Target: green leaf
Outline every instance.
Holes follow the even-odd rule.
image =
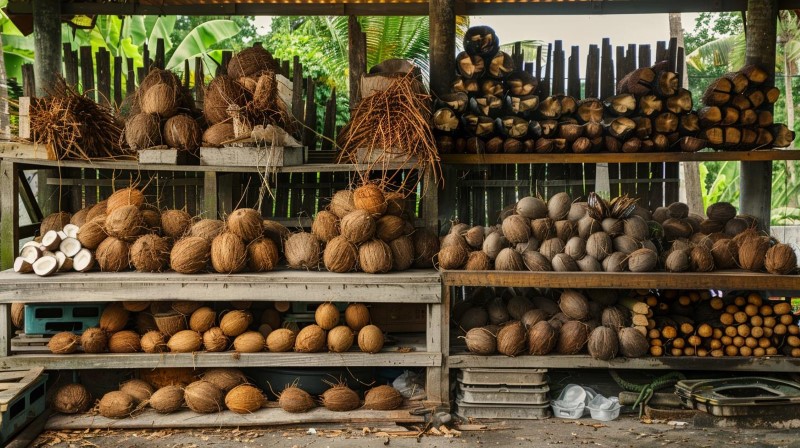
[[[173,16],[159,16],[150,29],[149,27],[149,34],[148,47],[151,55],[155,55],[157,44],[157,40],[160,38],[164,40],[165,49],[165,53],[169,52],[173,45],[171,41],[170,36],[174,28],[177,17],[173,15]]]
[[[729,57],[734,49],[736,41],[741,35],[727,36],[707,43],[701,46],[691,53],[686,58],[686,63],[699,70],[704,70],[710,66],[724,66],[728,65]]]
[[[167,64],[167,69],[181,69],[185,60],[204,55],[211,51],[211,46],[234,36],[239,32],[239,26],[231,20],[213,20],[204,23],[191,31],[178,46]]]

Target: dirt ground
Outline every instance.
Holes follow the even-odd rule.
[[[603,423],[587,419],[577,421],[556,419],[536,421],[474,422],[449,433],[427,434],[417,437],[420,428],[405,428],[391,424],[363,427],[348,427],[325,425],[313,428],[249,428],[235,429],[227,428],[187,430],[106,430],[45,432],[33,443],[35,447],[190,448],[209,447],[222,448],[226,447],[247,448],[251,447],[322,448],[401,447],[429,448],[456,447],[538,447],[561,446],[650,447],[677,445],[681,447],[720,447],[725,445],[755,447],[800,447],[800,430],[705,429],[678,422],[645,424],[632,417],[622,417],[616,421]]]

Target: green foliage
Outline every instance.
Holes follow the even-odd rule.
[[[240,29],[236,23],[230,20],[212,20],[200,24],[189,32],[174,51],[166,64],[166,69],[171,70],[182,71],[184,63],[187,59],[191,61],[198,57],[204,58],[205,72],[211,72],[210,70],[212,59],[212,54],[219,58],[212,61],[221,60],[221,50],[213,50],[214,46],[221,40],[226,40],[237,35]]]

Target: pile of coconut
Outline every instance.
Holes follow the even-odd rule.
[[[190,92],[182,86],[180,78],[170,71],[153,68],[142,81],[132,100],[131,112],[125,122],[124,137],[128,146],[135,150],[157,147],[173,148],[194,153],[200,146],[203,133],[203,126],[197,119],[199,115]]]
[[[278,93],[278,82],[277,78],[280,68],[277,62],[268,51],[259,45],[241,51],[233,56],[226,67],[227,74],[220,74],[211,81],[205,90],[203,106],[203,114],[209,126],[202,136],[203,146],[218,146],[244,135],[249,136],[252,129],[257,126],[274,125],[294,135],[298,129],[297,124],[288,112],[288,107]]]
[[[167,353],[182,353],[234,351],[238,353],[283,352],[314,353],[327,351],[334,353],[348,352],[355,345],[364,353],[377,353],[383,348],[385,339],[380,327],[371,324],[369,309],[365,305],[357,303],[349,304],[342,315],[337,306],[331,303],[320,304],[315,311],[315,323],[302,327],[282,321],[282,314],[272,306],[260,311],[260,319],[255,319],[256,312],[249,301],[229,302],[229,308],[219,311],[201,302],[186,301],[166,302],[132,302],[110,303],[101,314],[98,327],[88,328],[79,336],[71,332],[60,332],[49,340],[48,348],[53,354],[92,353]]]
[[[468,300],[458,303],[453,309],[453,319],[462,333],[468,351],[480,355],[488,356],[498,353],[508,356],[516,356],[526,354],[541,356],[550,354],[573,355],[586,351],[596,359],[608,360],[618,355],[626,357],[643,357],[649,352],[649,342],[645,333],[632,325],[630,309],[617,303],[618,292],[611,290],[563,290],[553,298],[537,295],[530,297],[526,292],[509,289],[498,294],[491,288],[477,290]]]
[[[396,192],[386,192],[376,184],[368,183],[353,190],[344,190],[336,192],[327,208],[315,216],[310,232],[300,232],[290,235],[285,243],[285,255],[289,267],[299,269],[318,269],[321,262],[328,271],[340,273],[359,271],[373,274],[407,270],[413,266],[419,268],[429,268],[433,266],[433,259],[439,248],[439,241],[435,234],[425,229],[414,228],[414,213],[403,194]]]
[[[253,385],[241,370],[233,368],[214,368],[197,375],[189,374],[180,381],[154,381],[154,375],[126,381],[116,390],[105,393],[97,403],[96,409],[103,417],[117,419],[129,417],[149,409],[162,414],[169,414],[185,408],[197,413],[215,413],[229,410],[238,414],[250,414],[267,406],[269,402],[263,390]],[[386,385],[376,386],[365,393],[363,403],[358,393],[344,384],[334,384],[317,399],[293,383],[277,394],[277,405],[290,414],[308,412],[319,404],[329,410],[342,412],[355,410],[361,407],[372,410],[395,410],[404,404],[404,397],[393,387]],[[92,408],[93,400],[87,388],[78,382],[60,386],[53,395],[51,406],[55,411],[67,414],[85,413]]]

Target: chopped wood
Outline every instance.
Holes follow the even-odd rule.
[[[633,153],[640,152],[642,143],[640,138],[636,137],[633,137],[626,140],[622,145],[621,151],[627,153]]]
[[[619,139],[614,137],[610,135],[604,136],[604,145],[606,150],[610,152],[621,152],[622,143]]]
[[[668,138],[663,134],[654,134],[651,138],[653,142],[654,148],[657,151],[665,151],[669,147],[670,143]]]
[[[723,128],[719,127],[712,127],[705,129],[701,132],[701,137],[706,140],[707,140],[710,145],[715,147],[724,144],[724,133]]]
[[[756,124],[758,120],[758,113],[753,109],[748,109],[741,111],[738,124],[745,126]]]
[[[544,138],[540,138],[535,141],[534,151],[541,154],[548,153],[552,153],[554,150],[554,143],[552,139]]]
[[[485,71],[485,62],[483,58],[479,56],[471,56],[465,52],[461,52],[456,57],[456,63],[459,74],[466,79],[476,79],[481,77]]]
[[[481,89],[480,90],[483,95],[486,96],[494,95],[495,96],[501,96],[504,92],[504,88],[503,84],[500,80],[492,79],[483,79],[480,85]]]
[[[749,79],[743,73],[739,72],[731,72],[724,75],[724,77],[732,83],[734,92],[739,93],[743,92],[749,85]]]
[[[474,154],[485,154],[485,142],[481,138],[477,137],[471,137],[467,139],[465,148],[467,153]]]
[[[494,154],[502,152],[504,145],[504,139],[499,136],[495,136],[486,141],[485,147],[485,152],[488,154]]]
[[[536,110],[539,105],[539,99],[537,95],[517,96],[506,96],[506,105],[511,112],[526,115],[531,112]]]
[[[645,314],[632,313],[632,321],[633,325],[638,326],[648,326],[648,320]]]
[[[556,120],[543,120],[538,122],[541,127],[541,133],[542,137],[549,138],[557,136],[558,132],[559,124]]]
[[[679,131],[685,134],[694,134],[700,130],[700,121],[698,115],[694,112],[686,114],[680,116]]]
[[[769,74],[763,69],[755,65],[747,65],[739,71],[746,76],[750,83],[757,84],[761,84],[769,78]]]
[[[562,115],[569,115],[574,114],[577,110],[578,105],[578,101],[574,97],[567,95],[559,95],[558,99],[561,105],[561,111]]]
[[[639,98],[639,105],[638,110],[642,115],[649,116],[659,113],[663,110],[663,103],[662,99],[655,95],[649,94],[650,95],[645,95]]]
[[[771,86],[773,87],[762,87],[766,102],[770,104],[774,104],[780,96],[780,91],[777,87]]]
[[[597,122],[589,122],[584,125],[584,135],[589,138],[592,139],[603,136],[603,127],[601,123]]]
[[[636,123],[632,119],[625,117],[618,117],[609,124],[607,128],[609,134],[613,137],[623,139],[627,137],[636,127]]]
[[[635,70],[625,76],[618,82],[617,87],[618,93],[629,93],[638,96],[644,96],[651,92],[653,82],[657,76],[655,72],[652,68],[644,67]]]
[[[704,106],[721,106],[726,104],[730,100],[733,89],[733,84],[728,78],[719,78],[709,84],[702,98]]]
[[[700,109],[697,113],[700,123],[703,127],[707,127],[719,124],[722,119],[722,113],[721,109],[717,106],[708,106]]]
[[[641,301],[634,297],[625,297],[620,299],[619,299],[618,303],[628,309],[637,314],[646,315],[650,311],[650,307],[645,303]]]
[[[679,121],[678,117],[676,114],[669,112],[665,112],[660,114],[655,118],[653,127],[655,132],[662,133],[671,133],[676,131],[678,127]]]
[[[505,153],[520,153],[524,151],[524,145],[522,141],[511,137],[507,137],[503,143],[503,147],[502,152]]]
[[[732,97],[730,103],[734,107],[740,110],[746,110],[750,109],[754,107],[750,101],[748,97],[742,94],[737,94]]]
[[[565,151],[567,147],[567,143],[565,139],[555,138],[557,139],[553,139],[553,148],[555,152],[565,152]]]
[[[666,108],[671,112],[678,114],[690,112],[693,108],[693,102],[691,93],[689,90],[681,88],[676,94],[666,99]]]
[[[795,133],[789,129],[785,124],[780,124],[773,126],[772,131],[774,138],[774,146],[780,148],[787,147],[794,141],[795,137]]]
[[[524,137],[528,132],[529,122],[523,118],[515,116],[504,116],[506,117],[496,119],[496,127],[499,132],[506,137],[519,138]]]
[[[598,123],[602,121],[604,108],[600,100],[595,98],[588,98],[579,102],[576,113],[581,122],[586,123]]]
[[[751,105],[754,110],[762,106],[767,99],[765,94],[762,90],[758,89],[751,89],[744,92],[743,95],[747,97]]]
[[[696,152],[706,147],[708,141],[690,136],[685,136],[680,139],[677,143],[678,143],[682,152]]]
[[[641,139],[645,139],[649,138],[652,133],[652,122],[649,118],[645,117],[634,117],[633,119],[636,124],[636,130],[635,128],[636,136]]]
[[[749,128],[742,128],[741,144],[746,147],[750,148],[756,145],[758,137],[758,133],[756,130]]]
[[[771,111],[762,110],[758,112],[758,125],[761,127],[768,127],[774,124],[774,117]]]
[[[588,152],[592,149],[593,145],[591,141],[586,137],[578,137],[572,144],[571,148],[572,152],[577,153],[584,153]]]
[[[637,109],[637,102],[635,97],[631,94],[619,94],[606,100],[606,108],[612,115],[619,116],[628,116]]]
[[[652,139],[643,139],[645,140],[641,140],[641,147],[640,152],[653,152],[655,149],[655,145]]]
[[[488,74],[496,78],[503,78],[509,74],[514,70],[514,62],[511,56],[501,50],[489,61],[489,65],[487,69]]]
[[[659,73],[655,84],[655,89],[658,94],[663,97],[668,97],[676,94],[680,87],[677,73],[670,71],[664,71]]]
[[[558,119],[562,114],[562,105],[560,100],[556,97],[550,97],[546,98],[542,100],[537,111],[540,117],[544,119]]]
[[[728,147],[735,147],[741,143],[741,130],[735,127],[730,126],[724,128],[725,132],[724,133],[724,145]]]
[[[511,95],[520,96],[532,95],[538,86],[538,78],[537,78],[525,71],[515,71],[504,80],[505,86]]]
[[[460,121],[453,110],[448,108],[442,108],[435,111],[433,115],[433,124],[436,129],[440,131],[447,132],[453,131],[457,129],[460,123]]]
[[[477,93],[479,89],[479,83],[477,79],[468,79],[458,76],[452,84],[451,89],[455,92],[461,92],[471,94]]]
[[[763,148],[772,145],[774,140],[774,136],[770,130],[763,128],[759,128],[757,132],[758,132],[758,137],[756,143],[758,147]]]
[[[542,136],[543,130],[541,125],[539,121],[533,120],[529,123],[529,135],[535,138],[538,138]]]
[[[722,118],[719,124],[724,126],[728,126],[736,124],[739,120],[740,113],[738,109],[734,107],[723,107],[722,110]]]
[[[470,99],[469,104],[471,112],[477,115],[487,116],[495,118],[501,114],[503,107],[503,103],[502,99],[494,95],[486,95],[482,97],[474,97]]]
[[[583,136],[583,126],[576,124],[560,124],[558,132],[559,137],[564,139],[568,142],[574,142],[578,138]]]

